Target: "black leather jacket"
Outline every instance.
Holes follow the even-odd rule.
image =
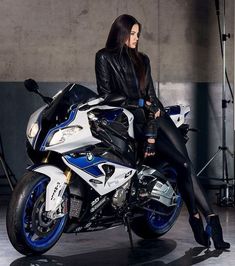
[[[145,81],[146,86],[144,95],[140,92],[138,79],[137,79],[135,71],[134,66],[128,54],[128,50],[124,47],[121,53],[120,50],[112,51],[108,51],[107,49],[103,48],[96,53],[95,70],[96,72],[97,88],[99,95],[105,98],[108,95],[113,93],[118,94],[124,95],[126,98],[125,102],[123,102],[122,106],[130,110],[134,115],[135,123],[140,124],[148,124],[148,130],[152,126],[151,133],[147,130],[147,135],[156,135],[156,126],[151,119],[148,119],[148,114],[146,118],[146,111],[144,107],[139,107],[138,104],[140,98],[142,98],[146,101],[150,101],[152,105],[164,112],[163,106],[156,96],[151,75],[150,61],[147,55],[141,53],[142,59],[145,65]],[[132,108],[134,104],[136,107]]]

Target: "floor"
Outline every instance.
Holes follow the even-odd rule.
[[[188,223],[188,216],[184,207],[182,212],[174,227],[165,235],[157,240],[146,241],[134,236],[134,250],[130,248],[128,236],[123,227],[119,227],[109,230],[90,233],[63,235],[54,247],[44,255],[39,257],[25,257],[18,253],[11,245],[8,239],[5,227],[5,217],[7,205],[6,201],[2,200],[0,195],[0,266],[39,266],[43,265],[64,266],[83,265],[81,266],[94,265],[98,266],[101,265],[119,266],[124,265],[144,265],[148,266],[153,265],[159,266],[168,265],[174,266],[203,265],[209,266],[210,265],[230,266],[235,265],[235,211],[234,207],[218,207],[214,205],[216,212],[220,214],[220,219],[223,226],[224,234],[224,238],[231,243],[231,249],[227,251],[218,251],[213,248],[207,249],[200,246],[194,241],[191,230]]]

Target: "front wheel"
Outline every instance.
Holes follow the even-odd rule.
[[[45,203],[46,187],[50,180],[48,176],[33,172],[27,172],[17,184],[10,201],[7,213],[7,232],[10,240],[15,249],[24,255],[41,254],[47,251],[55,244],[62,234],[67,219],[67,215],[56,219],[50,219],[46,216],[45,207]]]
[[[136,235],[145,239],[150,239],[157,238],[163,235],[169,231],[176,221],[181,211],[183,203],[182,199],[178,192],[177,184],[176,183],[176,178],[177,174],[173,167],[168,166],[164,168],[164,171],[161,171],[169,180],[176,193],[179,195],[177,202],[175,206],[168,207],[154,200],[151,200],[146,207],[149,209],[145,211],[143,215],[138,217],[133,220],[131,224],[131,228]]]

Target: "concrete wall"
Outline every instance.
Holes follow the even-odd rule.
[[[0,16],[1,20],[0,35],[0,81],[19,81],[31,76],[40,81],[81,81],[95,82],[94,67],[94,58],[96,51],[104,46],[112,22],[119,14],[128,13],[133,15],[143,24],[143,30],[140,41],[140,49],[151,57],[153,79],[163,82],[221,82],[221,61],[217,21],[214,0],[85,0],[0,0]],[[227,66],[230,79],[233,80],[233,56],[234,0],[226,0],[226,29],[232,34],[231,38],[227,43]]]

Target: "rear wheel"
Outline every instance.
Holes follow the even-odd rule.
[[[45,203],[46,187],[49,181],[49,177],[33,172],[29,172],[23,176],[23,177],[18,183],[12,195],[7,214],[7,230],[10,241],[15,248],[17,250],[24,255],[39,254],[43,253],[50,249],[57,241],[60,237],[62,233],[67,220],[67,215],[56,219],[51,219],[46,216],[45,207]],[[67,208],[66,203],[65,199],[63,208]]]
[[[154,211],[146,210],[143,215],[134,219],[131,224],[131,228],[135,234],[145,239],[150,239],[159,237],[163,235],[169,231],[176,221],[181,211],[183,202],[181,196],[179,196],[176,205],[168,207],[159,202],[152,200],[148,203],[147,208]],[[166,166],[162,172],[166,176],[167,176],[172,186],[177,194],[179,195],[176,183],[176,176],[177,174],[173,167]]]

